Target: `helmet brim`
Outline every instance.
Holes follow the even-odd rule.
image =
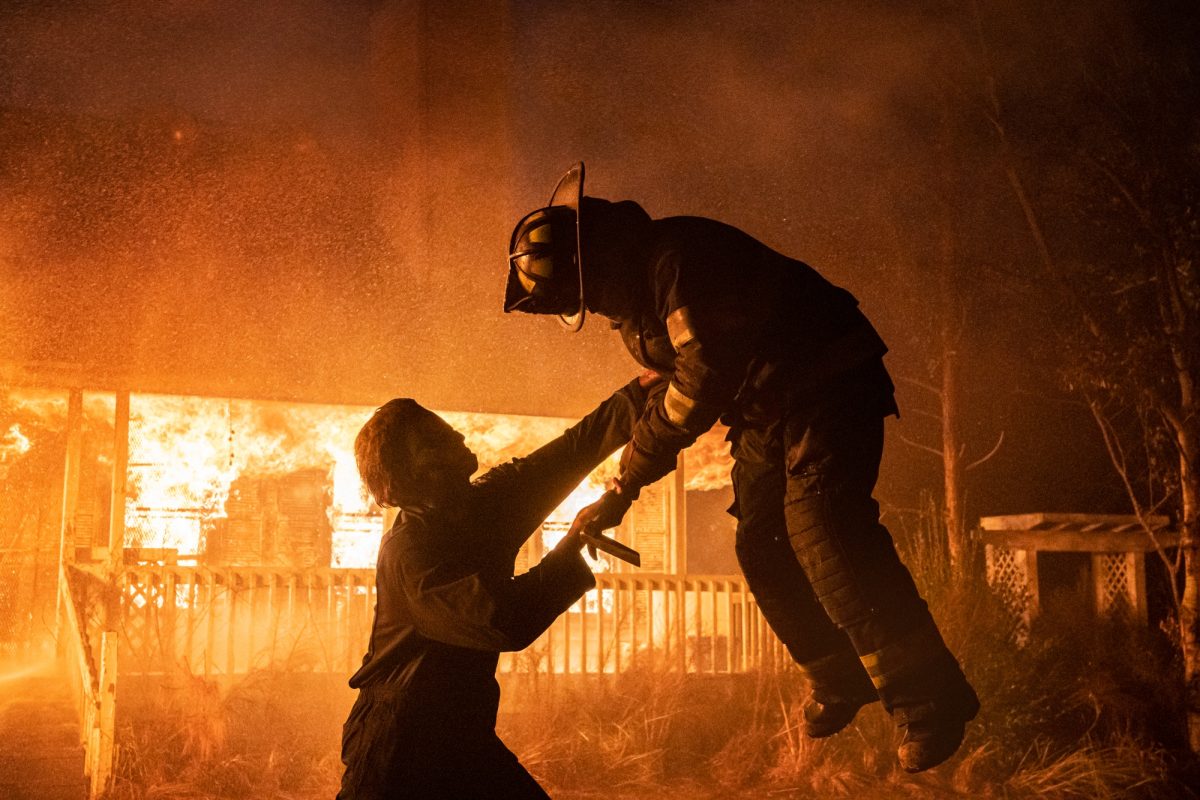
[[[560,178],[553,191],[548,206],[566,206],[578,212],[582,202],[584,178],[584,162],[577,162]]]
[[[581,213],[585,173],[584,162],[578,161],[561,177],[551,195],[549,206],[564,206],[572,209],[575,213],[576,234],[575,259],[579,273],[579,301],[578,312],[573,315],[559,315],[560,321],[574,332],[582,328],[586,315],[586,309],[584,302],[583,265],[581,227]]]

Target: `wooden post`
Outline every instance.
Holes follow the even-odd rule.
[[[1093,604],[1096,614],[1102,616],[1108,614],[1113,604],[1105,585],[1107,568],[1107,558],[1112,554],[1102,553],[1090,553],[1090,565],[1092,588]]]
[[[688,664],[687,639],[687,589],[684,576],[680,574],[674,578],[676,588],[675,595],[675,623],[678,654],[677,653],[678,667],[681,673],[686,673]],[[698,627],[700,615],[699,611],[700,605],[699,599],[700,581],[696,579],[694,583],[696,599],[696,619]]]
[[[162,613],[164,630],[160,635],[162,642],[162,657],[165,663],[173,666],[177,664],[177,644],[180,638],[178,630],[178,575],[173,565],[165,562],[162,568],[164,574],[161,591],[163,599]]]
[[[77,511],[82,439],[82,390],[73,389],[69,392],[64,469],[62,514],[60,525],[59,580],[65,579],[68,567],[75,561],[75,520]],[[60,656],[65,640],[63,598],[68,595],[64,592],[65,587],[60,585],[56,597],[55,636]]]
[[[256,653],[255,628],[257,620],[256,609],[258,574],[255,570],[249,570],[246,577],[248,582],[246,594],[246,612],[247,622],[244,642],[247,661],[246,668],[247,673],[251,672],[254,666]]]
[[[588,634],[589,630],[588,621],[589,615],[587,605],[587,592],[578,600],[581,611],[580,618],[580,673],[585,674],[588,672]],[[597,614],[601,610],[597,608]]]
[[[130,396],[128,391],[119,391],[116,395],[116,404],[114,424],[114,441],[110,512],[108,570],[110,577],[114,578],[120,574],[124,560],[125,516],[129,445]]]
[[[1134,611],[1137,619],[1141,625],[1145,626],[1149,623],[1147,588],[1146,565],[1146,555],[1142,553],[1127,553],[1130,587],[1133,594]]]
[[[623,617],[625,605],[623,601],[624,595],[623,578],[619,574],[613,576],[613,619],[614,623],[613,628],[614,671],[619,674],[622,669],[622,643],[626,640],[622,636]]]
[[[606,672],[607,656],[605,630],[605,625],[609,615],[604,606],[605,589],[602,583],[596,589],[598,608],[596,649],[597,655],[597,671],[600,675]]]
[[[669,543],[667,550],[668,563],[664,564],[664,572],[679,575],[687,574],[687,527],[685,473],[683,452],[679,452],[673,478],[668,526]]]
[[[227,602],[227,623],[226,632],[225,675],[231,675],[235,673],[236,657],[235,649],[236,643],[236,606],[238,591],[238,574],[235,568],[229,568],[224,571]]]
[[[562,674],[569,674],[572,672],[571,663],[572,649],[572,614],[569,608],[565,613],[560,616],[563,622],[563,661]]]
[[[710,608],[711,616],[710,639],[710,672],[714,674],[717,673],[718,633],[718,606],[717,581],[714,579],[709,581],[710,595]]]
[[[647,601],[647,652],[651,659],[649,663],[654,665],[654,649],[656,645],[655,627],[654,627],[656,611],[655,594],[655,587],[653,581],[647,580],[645,582]]]
[[[122,609],[126,486],[128,465],[129,391],[118,391],[116,395],[108,557],[107,561],[108,589],[104,604],[104,625],[101,635],[98,663],[98,717],[94,734],[95,758],[91,775],[91,797],[99,797],[107,788],[111,778],[114,753],[116,684],[117,678],[117,650]]]
[[[1033,617],[1040,611],[1040,591],[1038,565],[1038,552],[1035,548],[1020,551],[1023,555],[1023,564],[1029,595],[1029,604],[1026,619],[1027,623],[1031,622]]]
[[[112,631],[105,631],[101,633],[99,676],[99,711],[96,729],[96,748],[90,785],[91,797],[100,797],[106,790],[112,774],[114,755],[116,680],[117,676],[117,634]]]
[[[207,588],[207,599],[205,619],[206,633],[204,644],[204,674],[206,678],[211,675],[215,667],[215,629],[216,607],[216,574],[210,569],[205,572],[205,584]]]

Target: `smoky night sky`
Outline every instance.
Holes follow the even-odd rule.
[[[65,362],[179,391],[371,404],[404,393],[440,409],[578,415],[635,369],[602,320],[573,336],[548,319],[501,314],[507,240],[516,217],[546,201],[557,177],[576,159],[587,162],[589,194],[638,199],[652,215],[695,214],[720,218],[807,262],[856,294],[890,346],[903,416],[893,427],[881,490],[902,506],[938,479],[936,459],[899,439],[937,444],[926,383],[934,381],[937,297],[945,263],[954,263],[962,321],[968,452],[982,456],[1003,432],[1004,444],[970,479],[974,513],[1123,510],[1090,420],[1062,400],[1046,350],[1047,326],[1028,300],[1036,251],[1004,176],[988,99],[1030,115],[1087,102],[1092,66],[1114,50],[1149,42],[1129,3],[1003,3],[971,3],[700,2],[490,3],[344,2],[5,2],[0,19],[0,359],[18,363]],[[1063,125],[1061,141],[1025,141],[1021,168],[1046,180],[1035,199],[1051,204],[1066,152],[1089,132]]]

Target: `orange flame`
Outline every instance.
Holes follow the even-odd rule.
[[[353,461],[353,438],[371,412],[363,408],[289,404],[190,397],[138,395],[131,398],[130,425],[130,474],[126,510],[126,526],[141,537],[138,544],[147,547],[174,547],[188,554],[199,550],[202,522],[224,516],[232,482],[241,475],[266,476],[281,475],[305,469],[319,469],[328,472],[331,501],[328,513],[337,540],[343,540],[347,532],[382,531],[378,510],[372,515]]]
[[[684,464],[685,488],[689,491],[702,491],[720,489],[730,484],[730,470],[732,462],[726,437],[728,433],[728,427],[719,424],[700,437],[691,447],[684,451]]]
[[[31,447],[30,439],[22,432],[19,425],[14,422],[0,438],[0,461],[5,461],[12,457],[17,457],[25,454]]]
[[[223,516],[232,484],[240,475],[269,476],[305,469],[324,469],[328,475],[328,515],[332,530],[333,566],[373,566],[382,527],[382,511],[372,505],[359,477],[353,455],[353,439],[372,412],[371,408],[288,404],[204,398],[138,395],[131,398],[130,463],[126,524],[142,547],[175,547],[182,553],[196,553],[200,546],[202,522]],[[466,444],[478,455],[482,471],[531,451],[559,435],[571,421],[556,418],[459,412],[440,414],[466,437]],[[569,522],[578,510],[600,496],[608,479],[616,472],[618,458],[614,454],[550,515],[550,521]]]
[[[240,477],[276,477],[302,470],[320,470],[326,474],[326,512],[332,532],[333,566],[373,567],[383,524],[382,510],[372,504],[360,480],[353,455],[354,438],[373,408],[138,394],[131,396],[126,525],[129,544],[151,548],[175,548],[183,556],[200,554],[204,526],[225,516],[232,485]],[[443,411],[442,416],[463,435],[484,470],[530,452],[559,435],[573,421],[559,418]],[[725,429],[720,427],[701,437],[684,455],[687,490],[710,489],[727,485],[730,460],[724,439]],[[551,513],[543,530],[543,547],[553,547],[581,508],[597,500],[618,469],[619,453],[608,458]],[[65,392],[8,395],[9,408],[36,425],[58,426],[67,413]],[[0,429],[0,462],[17,458],[35,445],[28,430],[10,419]],[[111,420],[115,406],[111,394],[84,393],[84,413],[87,420]],[[593,567],[602,570],[608,566],[602,557]],[[103,451],[96,456],[106,463],[109,459]]]

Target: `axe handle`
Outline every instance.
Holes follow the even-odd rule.
[[[641,563],[640,553],[633,549],[601,534],[585,531],[580,534],[583,543],[610,554],[635,566],[640,567]]]

